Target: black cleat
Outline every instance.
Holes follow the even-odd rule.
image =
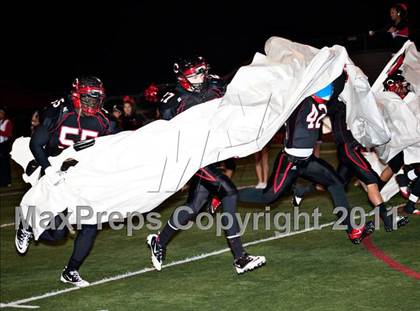
[[[365,238],[371,234],[375,231],[375,227],[373,222],[371,221],[370,221],[366,223],[366,225],[361,228],[357,229],[353,228],[352,230],[348,235],[349,238],[353,244],[360,244],[363,240]]]
[[[234,266],[236,270],[237,273],[240,274],[253,270],[262,266],[266,263],[266,259],[265,256],[252,256],[246,253],[245,252],[242,256],[234,261]]]
[[[149,234],[147,238],[147,243],[150,248],[151,252],[151,258],[153,266],[159,271],[162,269],[162,262],[164,261],[165,253],[166,249],[160,245],[159,240],[159,235],[155,234]]]
[[[60,281],[64,283],[68,283],[73,285],[77,287],[86,287],[90,285],[91,284],[87,281],[82,279],[78,271],[76,270],[68,270],[66,265],[64,268],[60,278]]]

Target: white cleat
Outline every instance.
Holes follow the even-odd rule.
[[[266,263],[266,259],[265,256],[253,256],[246,253],[245,252],[242,256],[234,261],[234,266],[238,274],[242,274],[248,271],[250,271],[258,268],[262,266]]]
[[[15,246],[18,253],[22,255],[26,254],[27,251],[30,243],[33,238],[33,233],[23,228],[19,228],[16,233],[15,240]]]
[[[147,243],[151,251],[151,257],[152,263],[156,270],[160,271],[162,268],[162,264],[164,259],[165,253],[165,249],[160,245],[159,240],[159,235],[155,234],[149,234],[147,238]]]
[[[67,268],[66,266],[63,270],[62,275],[61,273],[60,281],[64,283],[68,283],[73,285],[77,287],[86,287],[90,285],[91,284],[87,281],[82,279],[78,271],[76,270],[67,270]]]

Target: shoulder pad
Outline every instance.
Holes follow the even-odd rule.
[[[159,105],[159,107],[163,108],[168,108],[173,106],[177,106],[182,99],[181,96],[181,94],[175,89],[176,90],[169,91],[164,94],[161,99]]]
[[[72,110],[72,107],[68,101],[64,98],[61,98],[57,100],[51,102],[50,105],[44,108],[44,114],[53,114],[58,112],[59,111],[67,112],[68,111]]]
[[[67,114],[68,112],[72,111],[72,108],[66,100],[65,98],[61,98],[50,103],[50,105],[44,108],[43,112],[41,114],[41,124],[43,124],[48,130],[52,130],[55,126],[57,122],[61,119],[63,115]]]

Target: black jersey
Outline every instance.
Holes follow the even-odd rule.
[[[344,72],[330,84],[318,92],[304,99],[294,111],[287,121],[286,124],[286,131],[285,144],[286,152],[292,155],[306,157],[311,156],[313,148],[319,137],[319,133],[323,118],[327,115],[330,103],[336,101],[339,95],[343,90],[346,79],[346,73]]]
[[[356,141],[351,132],[347,127],[346,118],[346,106],[343,102],[338,99],[336,99],[329,104],[328,111],[328,115],[330,118],[332,126],[332,131],[334,138],[336,145],[355,142]]]
[[[93,116],[84,116],[75,111],[70,98],[62,99],[52,102],[50,106],[46,108],[41,117],[41,124],[37,126],[31,138],[30,147],[35,159],[41,166],[44,169],[49,166],[48,156],[53,156],[58,155],[61,151],[77,142],[94,138],[105,135],[110,134],[111,130],[109,121],[104,113],[100,112]]]
[[[223,96],[226,90],[226,86],[224,82],[219,78],[215,76],[211,76],[209,80],[207,81],[205,86],[201,92],[190,92],[186,90],[179,85],[177,85],[173,91],[169,91],[162,97],[159,108],[160,115],[162,119],[169,120],[176,116],[178,114],[194,106],[216,98],[219,98]]]
[[[327,114],[327,105],[324,103],[318,103],[311,97],[307,97],[294,111],[287,121],[286,124],[286,128],[285,147],[287,148],[312,149],[318,139],[322,120]]]

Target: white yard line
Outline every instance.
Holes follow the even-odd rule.
[[[16,224],[14,223],[9,223],[7,224],[2,224],[1,223],[0,228],[10,227],[8,226],[13,226]]]

